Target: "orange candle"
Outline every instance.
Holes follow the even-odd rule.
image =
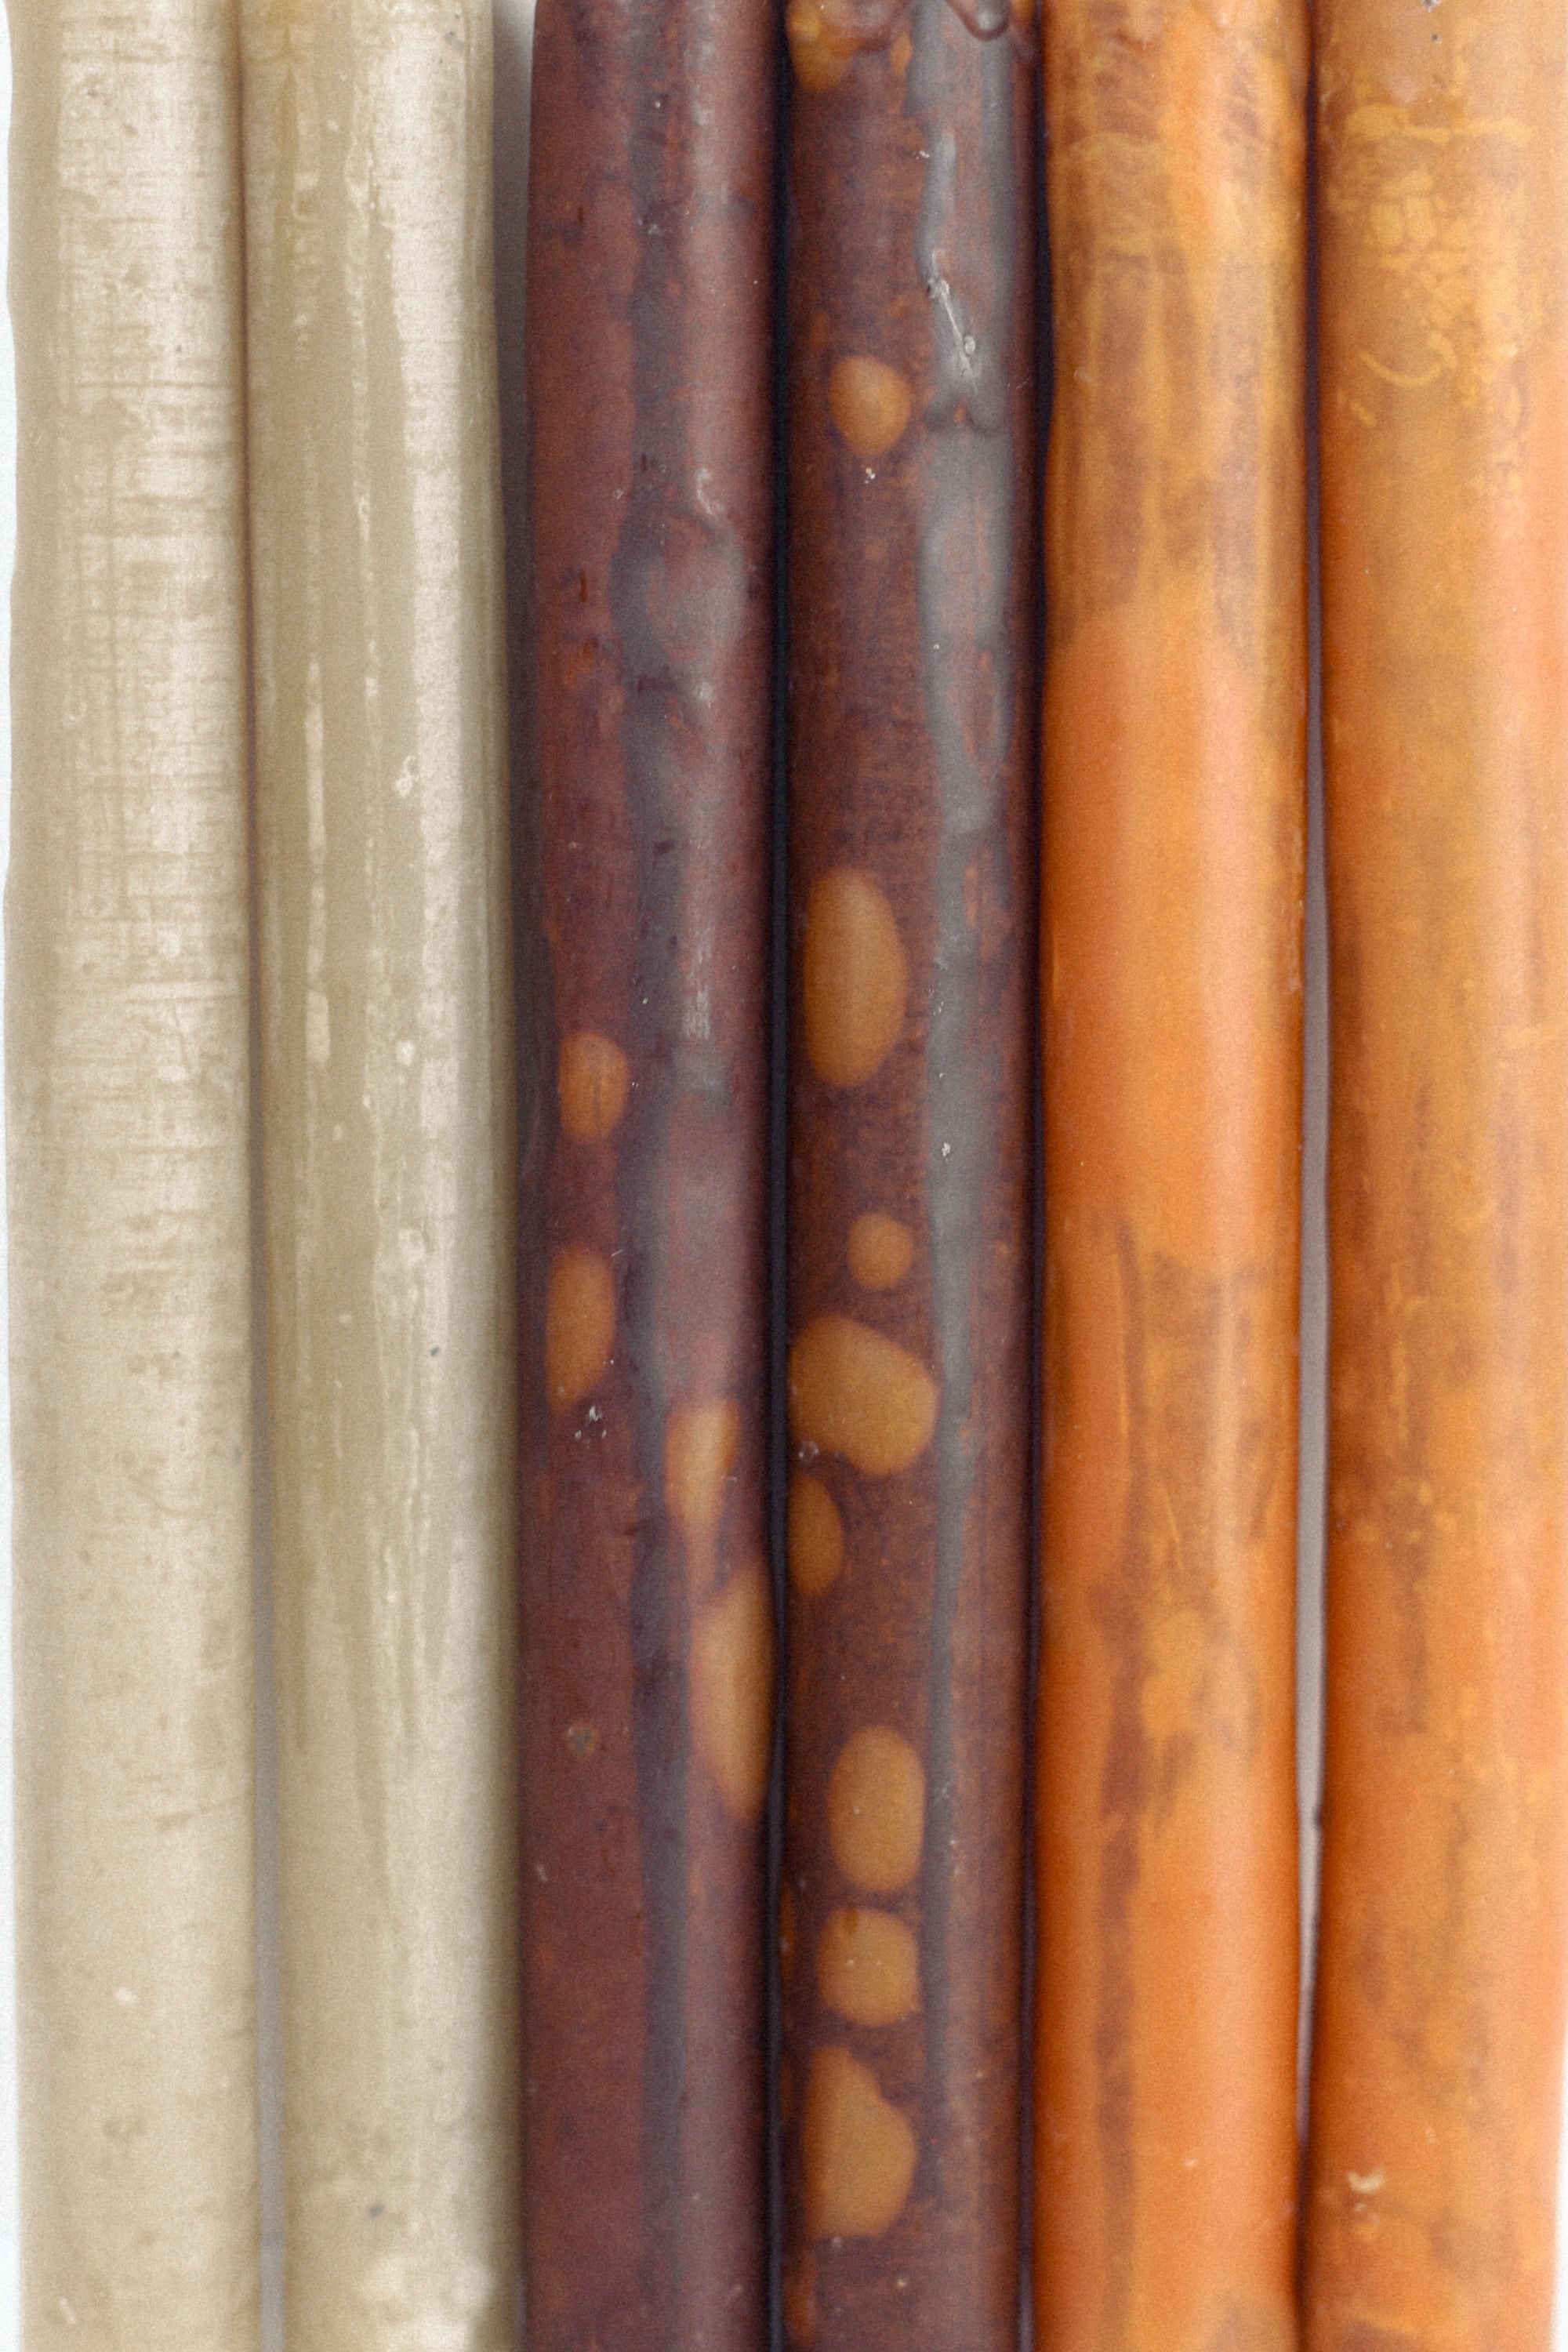
[[[1044,1578],[1038,1744],[1035,2310],[1038,2352],[1194,2352],[1292,2345],[1298,1930],[1293,1712],[1305,710],[1305,18],[1295,0],[1245,0],[1219,13],[1182,0],[1047,0],[1046,56],[1056,388],[1047,473],[1043,988],[1047,1202]]]
[[[1556,4],[1327,0],[1318,18],[1325,735],[1332,1061],[1329,1199],[1331,1315],[1326,1753],[1322,1890],[1306,2210],[1306,2339],[1313,2352],[1418,2344],[1425,2352],[1543,2352],[1551,2340],[1568,1927],[1568,25]]]

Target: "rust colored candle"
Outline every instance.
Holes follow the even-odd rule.
[[[789,1678],[783,1914],[785,2330],[795,2347],[1003,2347],[1017,2333],[1023,1769],[1031,1436],[1029,1110],[1035,912],[1035,30],[1032,9],[996,0],[793,0],[786,16],[790,65],[791,917]]]
[[[1035,2306],[1040,2352],[1280,2352],[1293,2345],[1298,1916],[1293,1726],[1297,1366],[1307,653],[1305,545],[1305,12],[1292,0],[1246,0],[1222,12],[1178,0],[1047,0],[1047,87],[1056,389],[1047,481],[1047,613],[1043,973],[1047,1212],[1044,1560],[1038,1766]]]
[[[536,21],[527,331],[531,431],[532,719],[521,807],[531,1018],[538,1081],[524,1164],[522,1581],[525,2245],[528,2338],[535,2352],[665,2352],[672,2345],[752,2352],[765,2331],[764,1821],[772,1742],[774,1612],[767,1562],[766,1218],[773,464],[771,410],[775,16],[771,0],[541,0]]]
[[[1568,1921],[1568,1545],[1563,1488],[1568,1379],[1568,24],[1549,0],[1408,9],[1389,0],[1329,0],[1319,18],[1326,776],[1332,1048],[1328,1685],[1322,1901],[1307,2190],[1306,2336],[1312,2351],[1543,2352],[1550,2342]]]

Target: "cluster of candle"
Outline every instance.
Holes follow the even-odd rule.
[[[14,1345],[24,2255],[26,2352],[252,2352],[258,2335],[250,1332],[263,1329],[279,1764],[288,2341],[302,2352],[1544,2352],[1551,2336],[1568,1933],[1568,25],[1542,1],[1052,0],[539,0],[527,238],[526,435],[502,459],[491,249],[492,0],[16,0],[13,266],[21,442],[7,1087]],[[1309,2099],[1300,2137],[1296,1589],[1309,600],[1309,186],[1315,146],[1331,1081],[1327,1760]],[[510,820],[504,577],[513,603]]]
[[[267,1413],[280,1835],[285,2223],[290,2352],[499,2346],[512,2339],[516,2275],[513,1040],[490,193],[491,23],[488,0],[14,0],[13,268],[21,458],[7,1058],[15,1406],[18,1874],[24,2342],[123,2352],[242,2352],[260,2328],[253,1730],[252,1328]],[[253,1273],[252,1162],[266,1195]]]

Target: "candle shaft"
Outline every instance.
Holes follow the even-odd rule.
[[[15,1507],[17,1930],[24,2337],[28,2352],[255,2352],[258,2324],[254,1980],[246,633],[237,56],[230,0],[12,0],[11,266],[20,451],[15,613],[12,854],[6,903],[6,1062]]]
[[[534,2352],[664,2352],[672,2344],[752,2352],[765,2333],[764,1864],[774,1639],[767,1558],[766,1241],[773,451],[771,422],[774,18],[771,0],[540,0],[534,57],[527,337],[531,471],[532,716],[521,816],[539,1092],[525,1151],[521,1560],[524,1760],[523,1927],[527,2327]]]
[[[252,569],[257,662],[258,837],[282,1910],[287,2323],[295,2352],[398,2352],[406,2344],[490,2352],[513,2345],[517,2264],[513,1536],[515,1512],[514,1109],[498,434],[490,251],[490,11],[489,0],[245,0],[244,32]]]
[[[1184,2352],[1293,2345],[1298,1916],[1293,1701],[1306,688],[1305,273],[1306,21],[1295,0],[1249,0],[1218,16],[1180,0],[1047,0],[1046,66],[1056,385],[1047,468],[1043,999],[1047,1213],[1042,1637],[1038,1757],[1035,2305],[1040,2352]]]
[[[1037,49],[1032,7],[951,0],[794,0],[786,16],[790,60],[790,1297],[789,1674],[783,1910],[785,2332],[795,2347],[1006,2347],[1018,2321],[1023,1787],[1032,1434],[1029,1333],[1037,664],[1034,305]]]
[[[1329,1558],[1324,1841],[1306,2210],[1306,2340],[1314,2352],[1397,2341],[1457,2352],[1543,2352],[1550,2342],[1568,1933],[1568,475],[1563,430],[1568,356],[1568,26],[1545,0],[1494,10],[1468,0],[1408,13],[1391,0],[1330,0],[1318,16],[1325,747],[1331,972]]]

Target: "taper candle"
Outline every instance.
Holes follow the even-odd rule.
[[[244,0],[250,472],[257,692],[258,845],[282,1903],[286,2327],[294,2352],[499,2352],[514,2342],[516,2206],[514,1531],[514,1130],[504,658],[491,251],[489,0]]]
[[[6,901],[6,1059],[13,1412],[18,2005],[24,2341],[29,2352],[253,2352],[258,2339],[256,2078],[247,992],[247,741],[237,49],[233,0],[9,0],[15,98],[11,139],[10,291],[16,334],[20,463],[14,616],[12,858]]]
[[[1046,496],[1047,621],[1042,1001],[1046,1169],[1042,1591],[1038,1738],[1035,2312],[1039,2352],[1189,2352],[1293,2346],[1299,1947],[1294,1708],[1303,916],[1306,812],[1306,14],[1299,0],[1244,0],[1217,15],[1184,0],[1045,0],[1055,388]]]
[[[1568,24],[1555,0],[1405,9],[1394,0],[1326,0],[1317,13],[1326,812],[1331,960],[1329,1550],[1322,1889],[1306,2194],[1305,2336],[1311,2352],[1408,2343],[1429,2352],[1545,2352],[1551,2337],[1568,1940]]]
[[[772,418],[774,0],[540,0],[534,56],[528,300],[532,709],[522,802],[531,1001],[541,1087],[525,1157],[522,1505],[526,2326],[532,2352],[753,2350],[765,2336],[764,1873],[775,1630],[767,1549],[767,1142],[773,461]]]
[[[785,2331],[797,2347],[1003,2352],[1017,2336],[1025,1712],[1031,1486],[1032,1050],[1037,888],[1036,11],[1027,0],[790,0],[789,306],[790,925],[788,1683],[782,1918]]]

